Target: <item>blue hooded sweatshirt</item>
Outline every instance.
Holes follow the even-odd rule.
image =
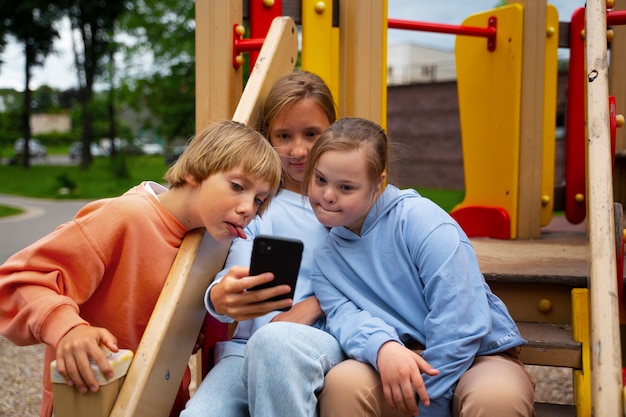
[[[498,353],[526,343],[502,301],[492,293],[479,269],[477,258],[469,239],[452,217],[437,205],[412,190],[404,190],[388,185],[365,218],[360,236],[344,227],[333,228],[326,240],[315,252],[315,266],[312,272],[313,288],[327,317],[327,325],[348,356],[371,365],[377,370],[377,356],[381,345],[392,340],[407,345],[418,342],[425,346],[422,357],[441,372],[436,376],[422,375],[431,401],[430,407],[420,406],[420,417],[450,415],[454,389],[461,375],[468,370],[476,356]]]

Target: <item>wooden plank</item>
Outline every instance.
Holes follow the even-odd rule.
[[[481,270],[486,275],[507,275],[549,277],[566,279],[570,278],[576,281],[586,281],[588,274],[588,248],[587,238],[585,232],[568,232],[544,233],[540,239],[534,240],[504,240],[480,238],[470,239],[476,252]]]
[[[339,16],[340,20],[339,95],[339,117],[362,117],[373,121],[385,127],[386,119],[386,101],[387,87],[385,82],[386,76],[386,58],[383,54],[386,38],[387,0],[342,0],[340,4]]]
[[[615,251],[615,243],[612,180],[612,162],[610,158],[610,136],[608,106],[608,71],[606,25],[606,0],[588,0],[585,9],[585,36],[586,82],[587,94],[586,107],[588,216],[589,230],[590,287],[589,291],[591,326],[591,371],[592,405],[594,416],[616,416],[623,415],[621,381],[622,366],[621,361]]]
[[[526,322],[545,323],[571,324],[572,318],[571,313],[572,309],[571,286],[554,284],[550,285],[538,284],[530,284],[507,281],[500,281],[492,282],[487,278],[488,283],[493,291],[505,304],[514,320]]]
[[[544,97],[546,34],[546,0],[517,0],[516,2],[524,5],[522,63],[522,80],[520,126],[519,181],[517,239],[531,239],[540,237],[541,210],[542,166]]]
[[[538,323],[516,322],[521,334],[529,343],[523,346],[520,354],[520,358],[525,364],[534,365],[565,367],[576,369],[580,369],[582,365],[581,343],[573,340],[571,325],[559,325]]]
[[[242,0],[224,0],[220,1],[196,1],[196,31],[195,35],[196,75],[195,97],[196,133],[213,121],[230,119],[237,106],[242,90],[242,69],[235,69],[232,62],[233,28],[234,23],[242,23]]]
[[[541,403],[535,403],[535,407],[536,417],[576,417],[576,410],[574,406],[570,405],[555,404]]]
[[[217,242],[201,228],[189,232],[184,238],[152,315],[111,413],[110,417],[137,416],[168,416],[175,398],[206,312],[203,300],[204,292],[217,272],[221,271],[229,246],[229,242]]]
[[[273,85],[279,78],[293,70],[298,56],[298,36],[294,21],[289,17],[278,17],[273,20],[254,67],[251,73],[234,115],[233,120],[254,126],[257,122],[253,120],[257,107],[261,105],[259,98],[265,97]]]

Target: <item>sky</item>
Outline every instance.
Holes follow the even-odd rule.
[[[388,0],[388,18],[459,25],[469,16],[492,8],[499,2],[495,0]],[[60,28],[61,37],[55,43],[55,52],[48,56],[43,66],[34,67],[31,78],[31,89],[35,89],[45,84],[62,90],[78,86],[77,80],[73,64],[72,42],[68,21],[64,21]],[[0,67],[0,88],[12,88],[22,91],[24,83],[24,62],[23,53],[19,45],[10,42],[0,56],[3,63]],[[396,44],[409,42],[451,51],[454,49],[454,35],[390,29],[388,35],[388,44]],[[570,21],[572,13],[577,9],[584,6],[586,0],[548,0],[548,4],[553,4],[557,9],[560,21]]]

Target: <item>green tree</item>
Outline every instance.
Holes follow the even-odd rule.
[[[72,29],[80,34],[81,45],[74,43],[74,58],[79,82],[82,135],[81,140],[83,144],[81,167],[86,168],[92,163],[92,156],[90,152],[90,146],[93,140],[93,118],[89,107],[94,95],[94,85],[97,77],[103,75],[105,60],[111,56],[110,49],[114,43],[113,36],[116,22],[127,9],[129,3],[125,1],[79,0],[64,0],[62,1],[69,15]]]
[[[59,97],[59,92],[47,85],[43,85],[33,92],[32,99],[32,110],[37,113],[58,113],[60,109],[58,97]]]
[[[21,116],[23,98],[21,93],[13,89],[0,89],[0,148],[9,147],[17,137],[21,136],[20,114]]]
[[[138,106],[146,106],[158,122],[158,126],[149,126],[157,129],[158,134],[169,140],[177,138],[187,138],[194,133],[195,125],[195,12],[194,2],[171,0],[136,0],[120,23],[121,28],[135,39],[136,43],[128,48],[127,54],[131,62],[138,57],[151,59],[150,72],[127,74],[124,89],[124,101],[133,103],[134,110],[139,110]]]
[[[23,156],[23,167],[28,168],[30,164],[29,141],[31,137],[30,118],[32,105],[31,100],[30,80],[32,67],[43,64],[45,58],[53,49],[54,39],[58,37],[58,32],[54,25],[61,17],[60,11],[55,5],[43,0],[23,0],[19,2],[0,1],[0,14],[3,18],[0,22],[0,33],[13,35],[23,45],[25,60],[25,82],[23,98],[23,107],[20,119],[21,120],[23,137],[25,141]]]

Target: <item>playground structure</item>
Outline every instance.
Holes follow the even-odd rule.
[[[553,239],[542,234],[542,227],[551,222],[553,202],[556,59],[560,26],[556,10],[544,1],[525,0],[471,16],[459,27],[441,25],[433,31],[457,33],[456,46],[459,99],[466,184],[466,199],[451,212],[472,238],[484,273],[494,291],[503,298],[529,344],[523,348],[521,359],[530,364],[567,367],[574,370],[575,400],[573,411],[577,416],[613,416],[624,415],[620,324],[626,317],[619,304],[623,263],[621,205],[614,205],[613,157],[626,147],[617,112],[626,98],[626,81],[610,82],[622,89],[609,98],[609,79],[620,79],[615,68],[621,59],[618,53],[611,55],[612,74],[607,61],[607,21],[621,22],[620,12],[611,16],[613,4],[589,0],[583,12],[584,39],[578,26],[580,17],[572,18],[569,37],[581,39],[585,57],[579,65],[582,96],[578,96],[576,133],[585,135],[576,154],[584,159],[566,179],[583,187],[572,196],[577,217],[582,205],[587,221],[586,233],[572,236],[566,233]],[[213,120],[232,119],[248,123],[255,117],[256,107],[276,78],[292,70],[297,58],[297,36],[294,20],[302,26],[301,68],[317,73],[328,83],[338,102],[339,115],[364,117],[386,125],[386,34],[388,27],[411,26],[410,22],[387,19],[387,0],[295,1],[227,1],[196,1],[196,124],[198,130]],[[117,399],[102,406],[102,416],[168,415],[204,317],[201,295],[223,263],[226,251],[202,231],[194,231],[186,237]],[[251,72],[245,91],[242,87],[241,53],[250,52]],[[538,416],[573,415],[571,408],[538,406]],[[250,38],[243,38],[244,12],[250,24]],[[207,372],[206,360],[198,367]],[[200,357],[208,357],[206,345]]]

